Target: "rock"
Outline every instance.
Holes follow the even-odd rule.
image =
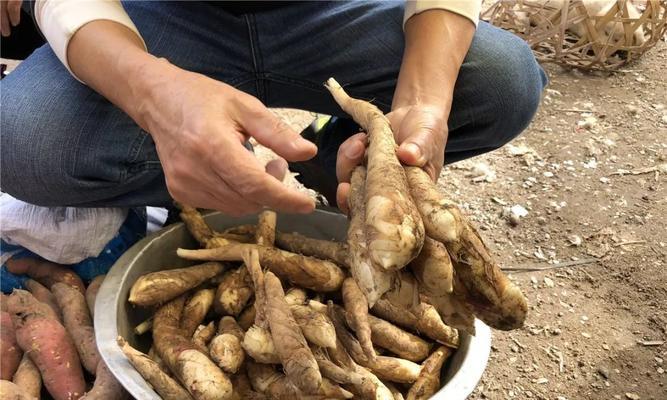
[[[581,245],[583,241],[580,235],[569,235],[567,239],[569,243],[573,246],[577,247]]]
[[[598,122],[597,118],[593,117],[594,116],[589,116],[577,122],[577,126],[578,128],[590,130],[596,126]]]
[[[605,379],[609,379],[609,372],[606,368],[602,367],[599,367],[597,370],[598,373]]]
[[[553,288],[555,285],[554,281],[551,279],[547,277],[544,277],[544,282],[545,286],[549,288]]]
[[[629,114],[634,115],[638,114],[639,110],[639,108],[634,105],[627,105],[626,108]]]
[[[484,181],[487,182],[491,182],[496,179],[496,174],[488,164],[484,163],[478,163],[473,166],[468,174],[468,176],[472,177],[472,182],[480,182]]]
[[[625,395],[627,399],[632,400],[640,400],[640,396],[634,393],[630,392],[626,392]]]

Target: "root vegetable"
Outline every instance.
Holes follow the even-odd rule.
[[[338,104],[367,132],[369,140],[365,200],[366,209],[365,228],[370,258],[385,269],[393,270],[402,268],[418,255],[424,241],[424,225],[410,194],[405,172],[396,155],[396,143],[389,121],[377,107],[366,101],[351,98],[334,79],[330,78],[327,82],[326,86]]]
[[[214,235],[214,233],[205,221],[200,213],[196,208],[185,205],[180,206],[181,211],[179,215],[181,219],[192,236],[202,247],[206,247],[209,241]]]
[[[307,341],[321,347],[329,348],[336,346],[335,329],[327,316],[312,309],[306,305],[296,304],[288,307]]]
[[[420,291],[418,283],[411,271],[404,270],[397,274],[398,278],[394,287],[383,296],[383,298],[388,300],[394,304],[402,306],[409,309],[419,305],[419,299]]]
[[[244,336],[244,332],[232,317],[226,316],[221,319],[218,330],[218,335],[213,338],[209,345],[209,352],[212,359],[226,372],[234,374],[237,372],[245,359],[245,353],[242,346],[242,341]]]
[[[11,314],[6,311],[2,311],[0,318],[0,378],[3,380],[10,380],[16,371],[20,364],[23,352],[17,343],[15,328],[13,324]],[[3,300],[3,305],[7,304]]]
[[[157,353],[154,346],[151,346],[147,355],[151,360],[155,362],[160,369],[168,375],[171,376],[173,375],[164,361]]]
[[[275,348],[280,359],[287,377],[300,389],[307,394],[316,393],[322,383],[322,379],[319,369],[312,353],[284,298],[285,294],[279,279],[272,272],[267,271],[264,278],[265,293],[266,297],[265,311],[274,343],[278,340],[280,344]]]
[[[37,400],[39,397],[34,397],[24,389],[21,387],[8,380],[0,380],[0,398],[7,400]]]
[[[32,279],[27,279],[24,284],[25,288],[39,301],[48,305],[57,315],[62,322],[62,312],[56,301],[56,300],[52,292],[47,288],[38,282]]]
[[[129,396],[121,384],[119,383],[103,361],[100,361],[96,373],[96,378],[92,389],[80,398],[83,400],[100,400],[115,399],[120,400],[127,399]]]
[[[251,384],[246,372],[242,371],[241,373],[236,374],[232,376],[232,380],[234,392],[232,400],[266,400],[267,398],[264,394],[254,391]]]
[[[223,272],[225,268],[224,264],[217,262],[207,262],[196,266],[166,270],[150,273],[139,277],[130,290],[129,302],[133,304],[146,307],[147,306],[158,305],[171,300],[217,275]]]
[[[123,352],[130,362],[139,373],[153,388],[160,396],[164,400],[192,400],[192,396],[176,381],[163,371],[158,364],[145,354],[140,352],[129,345],[122,337],[118,337],[117,342]]]
[[[386,382],[385,384],[387,388],[388,388],[392,395],[394,400],[404,400],[404,397],[400,390],[393,384],[390,382]]]
[[[369,322],[368,307],[368,303],[364,295],[353,278],[348,278],[343,282],[342,289],[342,295],[345,308],[348,318],[348,323],[355,332],[365,354],[370,360],[374,361],[376,356],[371,339],[371,327]]]
[[[134,328],[134,333],[137,335],[142,335],[152,330],[153,326],[153,318],[152,316],[147,319],[139,324]]]
[[[240,314],[237,319],[238,323],[243,330],[247,330],[251,327],[255,320],[256,316],[256,310],[254,304],[251,304],[244,309]]]
[[[307,237],[297,233],[286,233],[276,232],[276,246],[291,252],[334,262],[338,265],[349,268],[349,253],[348,246],[344,243],[325,240],[321,240]]]
[[[405,331],[398,327],[382,319],[370,315],[368,317],[370,328],[372,332],[372,340],[375,345],[386,349],[400,357],[410,361],[419,362],[428,357],[431,347],[429,343],[417,336]]]
[[[215,336],[216,332],[216,328],[215,323],[212,321],[205,325],[199,325],[192,336],[192,343],[204,354],[208,354],[208,345]]]
[[[214,308],[218,314],[225,315],[238,316],[253,295],[252,281],[248,273],[246,268],[242,267],[235,270],[227,272],[223,277],[217,288],[214,300]]]
[[[244,336],[242,344],[243,349],[247,352],[249,356],[259,363],[270,364],[280,364],[281,360],[278,356],[271,334],[268,329],[262,328],[256,325],[252,325],[247,331]]]
[[[157,352],[171,370],[195,399],[200,400],[227,399],[231,397],[232,391],[231,383],[222,370],[221,370],[187,338],[183,335],[183,331],[178,327],[185,300],[182,295],[162,306],[156,313],[154,318],[153,343]]]
[[[394,286],[395,273],[385,270],[371,261],[368,252],[364,223],[365,217],[364,190],[366,171],[364,167],[357,167],[352,173],[350,192],[348,196],[350,221],[347,233],[347,242],[349,250],[349,259],[350,271],[360,289],[364,294],[369,305],[371,306],[386,292]]]
[[[55,400],[67,400],[76,399],[82,396],[85,390],[85,383],[78,354],[71,337],[55,316],[51,308],[35,299],[29,292],[21,290],[14,290],[8,301],[7,305],[13,321],[18,345],[29,354],[31,359],[40,371],[45,386]]]
[[[343,310],[330,304],[330,316],[336,328],[336,335],[354,360],[361,365],[370,369],[379,378],[394,382],[405,383],[413,383],[417,378],[421,368],[418,364],[407,360],[394,357],[383,356],[379,356],[373,361],[366,357],[359,343],[349,331],[345,328]]]
[[[411,262],[410,267],[422,290],[428,295],[438,296],[444,293],[451,293],[453,290],[453,268],[451,260],[444,245],[439,242],[434,240],[427,236],[425,239],[423,248],[419,255]]]
[[[273,211],[269,210],[264,210],[259,214],[257,227],[255,233],[255,243],[264,246],[273,247],[275,241],[276,231],[277,214]]]
[[[42,380],[39,369],[37,367],[26,353],[24,353],[18,368],[11,381],[22,388],[27,394],[36,399],[40,398],[42,384]]]
[[[285,400],[304,399],[308,400],[323,399],[347,399],[353,397],[352,393],[345,390],[325,379],[322,380],[322,384],[317,388],[317,392],[310,394],[301,392],[297,387],[292,384],[288,377],[278,372],[269,365],[261,364],[250,362],[248,365],[248,375],[254,389],[261,393],[263,393],[273,399]]]
[[[296,288],[292,288],[287,291],[285,296],[285,300],[290,306],[300,304],[304,304],[307,300],[307,294],[304,289]]]
[[[364,378],[355,371],[343,368],[337,365],[326,357],[321,351],[313,351],[315,357],[321,372],[323,376],[339,384],[362,385]]]
[[[344,278],[344,272],[335,264],[329,261],[298,255],[274,248],[249,244],[237,243],[214,249],[193,250],[179,249],[177,252],[179,256],[187,259],[200,260],[241,261],[245,252],[254,249],[258,251],[261,264],[282,277],[299,286],[317,291],[328,292],[339,290]]]
[[[403,328],[418,332],[438,342],[454,348],[458,347],[459,341],[459,336],[457,330],[445,325],[437,311],[433,306],[423,303],[411,310],[393,304],[387,300],[381,298],[372,309],[372,313]]]
[[[417,380],[410,389],[407,395],[407,400],[427,400],[440,389],[440,380],[441,370],[444,363],[453,351],[447,347],[441,346],[428,357],[423,364],[421,372]]]
[[[214,289],[203,288],[198,290],[186,301],[179,326],[183,329],[186,337],[192,336],[197,328],[204,320],[213,303],[215,293]]]
[[[14,259],[10,258],[6,263],[8,271],[14,274],[20,275],[24,274],[37,281],[46,287],[50,289],[54,283],[61,282],[74,287],[82,293],[85,293],[85,287],[83,282],[79,276],[71,270],[63,266],[48,261],[35,258],[26,258]]]
[[[456,205],[442,196],[437,190],[427,174],[419,168],[407,166],[406,171],[410,185],[412,195],[416,201],[425,224],[427,233],[432,238],[441,242],[446,246],[453,263],[455,271],[467,289],[469,295],[466,300],[479,318],[492,327],[503,330],[517,329],[523,325],[527,311],[527,302],[520,289],[507,278],[493,258],[478,233],[467,220]]]
[[[451,294],[445,294],[441,296],[422,296],[425,302],[433,305],[433,306],[446,324],[458,330],[474,335],[475,331],[474,323],[475,317],[471,306],[464,301],[465,297],[459,294],[458,284],[454,283],[454,292]],[[455,282],[457,281],[455,276]]]
[[[71,286],[61,283],[57,283],[52,286],[52,290],[58,304],[63,313],[63,323],[73,340],[83,367],[91,374],[95,375],[101,359],[95,339],[95,334],[86,301],[83,294]]]
[[[107,275],[100,275],[95,277],[88,286],[86,290],[85,295],[86,300],[91,316],[94,320],[94,311],[96,298],[100,288],[106,276]]]

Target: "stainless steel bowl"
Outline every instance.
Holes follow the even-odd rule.
[[[136,336],[132,328],[150,316],[147,310],[131,306],[127,301],[129,290],[138,277],[149,272],[193,264],[176,256],[177,247],[196,248],[196,244],[182,224],[175,224],[152,234],[136,244],[118,260],[109,272],[99,291],[95,307],[95,324],[96,338],[101,355],[117,379],[137,400],[158,400],[159,397],[129,363],[116,344],[116,336],[122,336],[132,345],[144,352],[148,352],[150,335]],[[486,366],[489,354],[491,340],[489,327],[476,320],[476,336],[462,335],[460,347],[448,362],[442,378],[443,387],[432,399],[464,400],[476,386]],[[278,215],[278,230],[294,232],[321,239],[344,240],[348,221],[342,215],[319,210],[309,215]],[[217,230],[241,224],[255,223],[257,217],[231,218],[218,213],[205,215],[206,221]]]

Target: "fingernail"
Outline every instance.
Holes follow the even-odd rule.
[[[423,160],[423,155],[421,150],[419,146],[413,143],[407,143],[403,145],[402,145],[405,150],[410,153],[414,156],[418,163],[421,163]]]
[[[364,151],[364,147],[361,143],[357,141],[353,141],[348,147],[345,151],[346,158],[353,159],[360,157]]]

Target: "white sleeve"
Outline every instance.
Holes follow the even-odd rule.
[[[403,24],[404,27],[408,19],[414,15],[432,9],[440,9],[449,11],[463,16],[467,18],[477,25],[479,20],[479,15],[481,10],[482,0],[406,0]]]
[[[125,26],[137,34],[146,49],[146,45],[137,29],[118,0],[37,0],[34,13],[37,24],[56,55],[69,71],[72,72],[68,64],[67,50],[70,39],[83,25],[96,20],[107,20],[116,22]]]

